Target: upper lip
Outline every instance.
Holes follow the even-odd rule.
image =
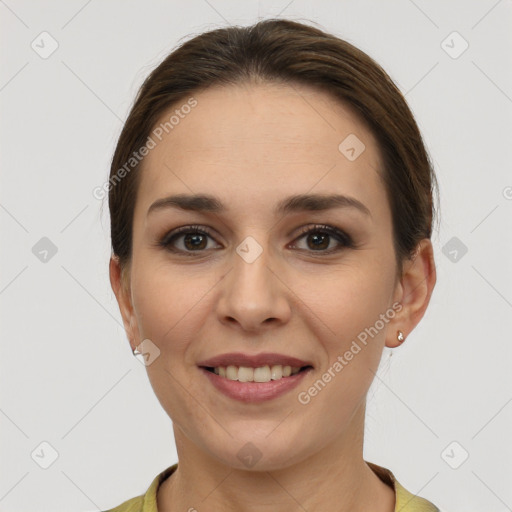
[[[200,366],[213,368],[222,366],[225,367],[231,365],[236,366],[257,367],[277,365],[289,366],[299,368],[305,366],[312,366],[310,362],[305,361],[295,357],[274,353],[263,353],[251,355],[238,352],[236,353],[231,353],[221,354],[197,363]]]

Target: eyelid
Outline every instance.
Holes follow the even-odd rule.
[[[316,224],[305,226],[301,228],[298,234],[295,238],[294,241],[310,233],[321,232],[326,233],[331,237],[336,239],[339,243],[338,247],[332,248],[327,250],[319,251],[310,250],[306,252],[314,254],[329,254],[339,252],[344,248],[355,248],[356,246],[351,236],[344,230],[334,226],[326,224],[320,224],[316,223]]]
[[[158,246],[161,246],[169,250],[169,247],[171,247],[170,241],[177,238],[181,235],[191,233],[195,233],[204,234],[215,240],[213,235],[214,231],[205,226],[201,225],[187,225],[179,227],[168,232],[162,237],[161,237],[157,243]],[[175,252],[179,252],[183,253],[183,251],[175,250]],[[195,251],[187,251],[189,254]],[[204,250],[202,251],[196,251],[199,252],[205,252]]]
[[[303,226],[299,230],[297,237],[311,232],[322,231],[332,235],[337,235],[346,238],[348,242],[350,237],[345,231],[332,225],[326,224],[315,223],[315,224]]]

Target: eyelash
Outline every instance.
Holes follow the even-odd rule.
[[[351,237],[343,231],[335,227],[322,224],[317,224],[303,228],[295,240],[311,233],[321,233],[326,234],[336,239],[342,245],[337,247],[326,250],[320,250],[316,251],[312,250],[302,249],[308,252],[323,254],[331,254],[339,251],[345,248],[355,248],[355,245]],[[176,241],[179,237],[185,234],[200,234],[209,236],[213,238],[208,228],[198,225],[182,226],[166,234],[156,245],[162,247],[171,252],[176,253],[180,253],[187,256],[194,256],[194,253],[201,253],[206,251],[205,249],[194,251],[184,251],[180,249],[172,248],[171,244]]]

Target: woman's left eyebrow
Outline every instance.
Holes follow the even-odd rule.
[[[274,210],[276,215],[280,215],[293,212],[308,211],[321,211],[335,208],[354,209],[364,214],[365,216],[372,217],[369,208],[356,198],[344,195],[336,194],[300,194],[290,196],[280,201]],[[207,194],[179,194],[159,199],[152,203],[148,210],[147,215],[158,210],[170,208],[176,208],[189,211],[208,212],[221,213],[226,211],[226,208],[218,198]]]

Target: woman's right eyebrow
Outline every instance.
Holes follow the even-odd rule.
[[[275,215],[281,215],[293,212],[308,211],[322,211],[335,208],[348,208],[356,210],[371,218],[372,216],[368,207],[356,198],[344,195],[336,194],[299,194],[290,196],[280,201],[275,208]],[[217,197],[206,194],[178,194],[159,199],[152,203],[148,210],[147,215],[155,211],[170,208],[176,208],[189,211],[208,212],[221,213],[227,210],[223,204]]]

